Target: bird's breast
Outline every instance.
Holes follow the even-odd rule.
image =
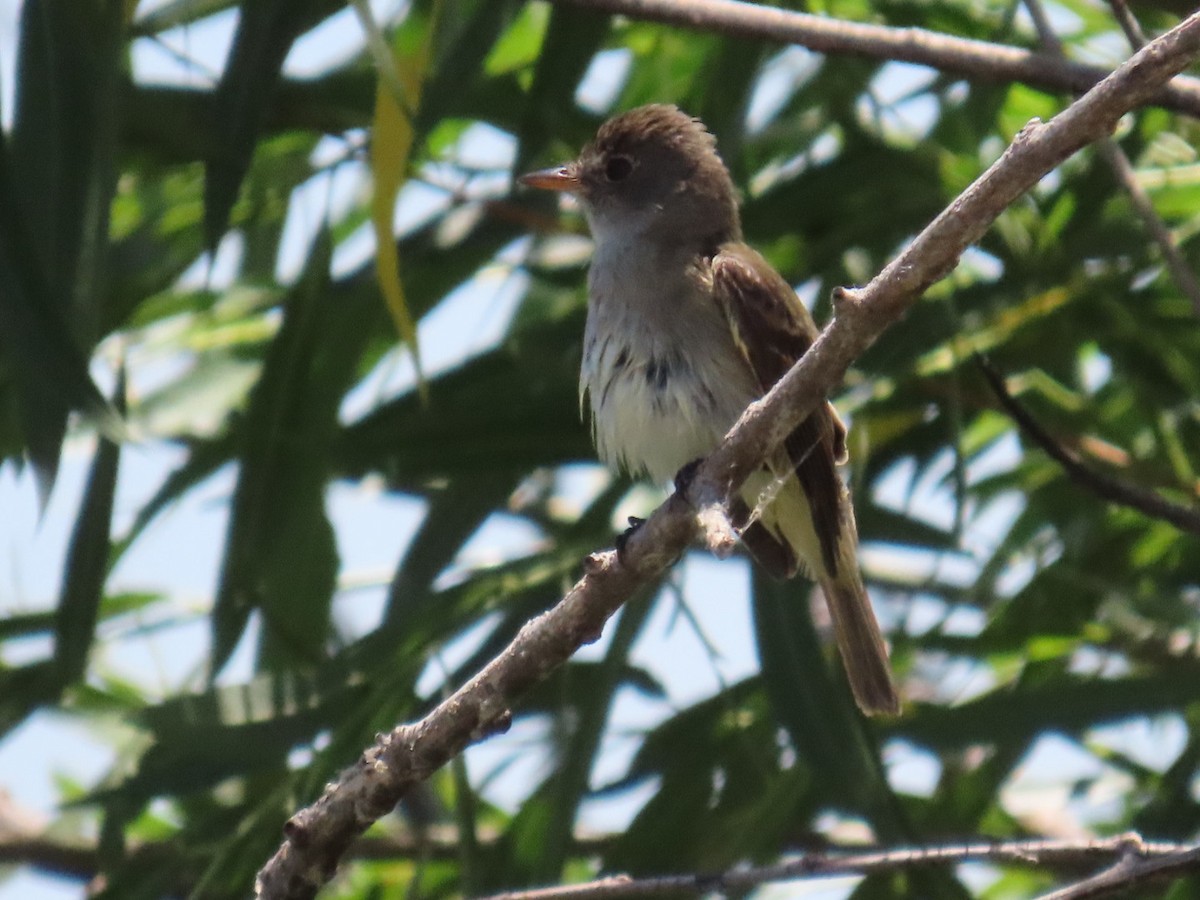
[[[722,312],[716,305],[701,273],[663,259],[639,260],[637,253],[619,254],[616,260],[598,248],[589,277],[589,304],[580,384],[581,396],[590,404],[594,438],[600,457],[608,464],[663,481],[671,479],[681,466],[709,452],[758,393],[747,365],[737,350]]]

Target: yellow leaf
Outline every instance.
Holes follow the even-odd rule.
[[[413,354],[421,398],[427,400],[427,386],[422,369],[415,323],[408,306],[401,277],[393,223],[396,200],[407,178],[414,137],[412,114],[419,106],[422,77],[428,64],[428,40],[417,53],[403,56],[392,53],[390,60],[380,60],[380,65],[390,61],[392,69],[378,77],[376,90],[371,157],[371,169],[374,187],[371,202],[371,217],[377,245],[375,260],[377,279],[400,338]],[[397,96],[402,88],[403,97]]]
[[[956,366],[958,362],[976,353],[985,353],[1000,345],[1024,326],[1032,322],[1049,316],[1072,299],[1071,294],[1063,288],[1055,288],[1033,296],[1019,305],[1003,310],[994,317],[993,321],[969,334],[959,334],[920,357],[916,366],[917,374],[923,377],[948,371]]]

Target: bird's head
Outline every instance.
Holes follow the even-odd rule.
[[[724,241],[741,237],[736,193],[728,171],[715,149],[715,140],[701,122],[671,105],[654,104],[640,107],[607,120],[574,162],[521,176],[520,182],[530,187],[573,193],[580,200],[594,237],[599,241],[610,235],[643,235],[648,238],[660,236],[677,243],[704,240]]]

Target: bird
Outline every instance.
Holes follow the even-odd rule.
[[[713,450],[749,404],[769,390],[810,347],[819,333],[812,316],[788,283],[759,252],[743,241],[738,192],[705,124],[672,105],[650,103],[609,118],[575,160],[520,176],[524,186],[575,195],[593,238],[580,381],[580,404],[590,406],[593,438],[599,457],[610,466],[663,483]],[[897,714],[901,704],[891,673],[885,640],[865,589],[857,561],[857,529],[849,495],[836,467],[846,459],[846,429],[831,405],[824,402],[799,425],[730,503],[731,518],[751,556],[773,577],[789,578],[801,571],[821,585],[856,704],[867,714]]]

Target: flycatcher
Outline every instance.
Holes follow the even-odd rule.
[[[575,162],[522,176],[524,185],[574,194],[580,202],[594,240],[580,389],[590,402],[594,440],[604,462],[665,482],[686,464],[710,452],[751,402],[765,393],[810,347],[819,331],[791,287],[758,252],[743,242],[736,191],[712,137],[702,123],[670,105],[647,105],[608,120]],[[749,551],[774,577],[790,577],[801,569],[822,585],[850,683],[859,706],[868,713],[897,713],[900,702],[890,674],[886,645],[863,585],[856,558],[857,531],[848,493],[835,467],[846,458],[845,429],[830,405],[824,403],[790,434],[784,445],[742,489],[731,514]]]

